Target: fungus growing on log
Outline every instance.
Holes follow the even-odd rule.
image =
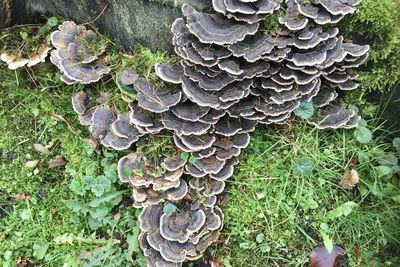
[[[95,40],[95,34],[90,30],[86,30],[85,26],[79,26],[71,21],[67,21],[59,26],[59,30],[55,31],[51,34],[51,41],[55,49],[51,53],[50,61],[58,67],[62,73],[61,80],[69,84],[80,83],[87,84],[99,81],[103,75],[108,74],[111,70],[110,68],[97,62],[99,57],[93,54],[89,46],[92,45]]]

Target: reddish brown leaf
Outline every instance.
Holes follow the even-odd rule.
[[[358,245],[354,245],[353,247],[353,251],[355,256],[357,265],[360,265],[361,261],[361,255]]]
[[[337,267],[340,261],[346,253],[346,252],[343,248],[336,246],[333,247],[332,253],[329,253],[326,249],[324,245],[318,245],[310,255],[310,266],[313,267]]]
[[[67,163],[62,157],[58,156],[57,157],[49,162],[49,166],[50,170],[52,168],[57,168],[64,167]]]

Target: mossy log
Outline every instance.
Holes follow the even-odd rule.
[[[199,10],[205,10],[211,7],[210,0],[0,0],[0,28],[4,28],[10,25],[32,23],[40,21],[45,16],[52,16],[57,15],[79,23],[83,23],[88,22],[102,32],[109,35],[126,49],[131,48],[134,44],[139,43],[151,48],[153,50],[171,51],[172,46],[171,41],[172,35],[170,31],[170,27],[174,19],[181,16],[180,8],[184,2],[192,5]]]

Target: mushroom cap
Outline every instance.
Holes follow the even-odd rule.
[[[340,128],[346,125],[356,115],[355,111],[347,109],[343,106],[328,106],[328,107],[320,111],[320,113],[316,115],[309,119],[310,123],[320,129],[335,129]]]
[[[182,7],[182,11],[187,20],[187,24],[189,31],[193,34],[203,43],[219,44],[220,45],[228,44],[232,44],[242,40],[247,36],[245,35],[254,34],[258,29],[259,25],[258,23],[250,24],[238,22],[234,23],[230,20],[218,15],[212,15],[196,11],[192,6],[185,4]]]
[[[181,65],[179,64],[170,65],[162,64],[158,64],[158,62],[155,66],[155,71],[158,77],[165,81],[172,83],[177,84],[181,83],[181,78],[183,75],[183,69]]]
[[[160,113],[170,110],[168,109],[177,104],[182,98],[182,92],[177,92],[171,89],[163,88],[154,88],[147,79],[140,78],[134,83],[134,87],[138,94],[137,96],[138,104],[141,107],[152,112]]]
[[[109,129],[112,123],[116,118],[116,116],[114,112],[110,107],[105,106],[103,107],[99,107],[93,112],[91,120],[92,120],[92,124],[90,125],[89,130],[92,134],[94,136],[97,138],[101,139],[105,137],[109,131]]]

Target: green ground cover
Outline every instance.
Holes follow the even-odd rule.
[[[299,119],[285,126],[261,128],[254,133],[251,144],[242,154],[234,177],[229,183],[227,194],[220,203],[225,213],[225,227],[219,243],[206,254],[223,266],[308,266],[308,254],[319,243],[339,245],[346,249],[348,256],[344,266],[400,266],[396,256],[400,254],[400,209],[399,172],[398,161],[400,153],[396,139],[375,119],[368,119],[367,127],[373,134],[373,138],[366,144],[359,143],[355,130],[319,131]],[[140,210],[131,209],[130,191],[118,181],[115,167],[120,154],[103,150],[89,135],[88,131],[79,124],[70,104],[70,96],[83,86],[68,86],[59,81],[59,72],[48,62],[33,68],[9,71],[4,64],[0,65],[0,263],[5,266],[144,266],[137,240],[139,229],[136,220]],[[363,116],[373,118],[377,107],[365,102],[365,94],[373,89],[389,94],[399,82],[400,72],[399,27],[396,1],[388,0],[380,1],[364,0],[359,12],[341,26],[350,38],[366,37],[372,44],[371,59],[361,76],[361,91],[345,96],[349,102],[359,105]],[[143,76],[154,78],[153,63],[170,60],[160,53],[154,54],[141,46],[130,55],[123,55],[113,48],[113,44],[105,39],[110,61],[116,74],[108,76],[99,83],[85,88],[96,92],[100,88],[108,93],[101,98],[120,109],[127,109],[115,80],[124,67],[133,67]],[[24,50],[36,45],[55,27],[54,21],[50,20],[44,27],[16,28],[0,33],[0,50],[14,46]],[[146,153],[166,153],[172,141],[168,136],[147,140]],[[339,184],[350,167],[355,167],[360,176],[360,184],[352,190],[340,189]],[[274,28],[267,21],[265,28]]]

